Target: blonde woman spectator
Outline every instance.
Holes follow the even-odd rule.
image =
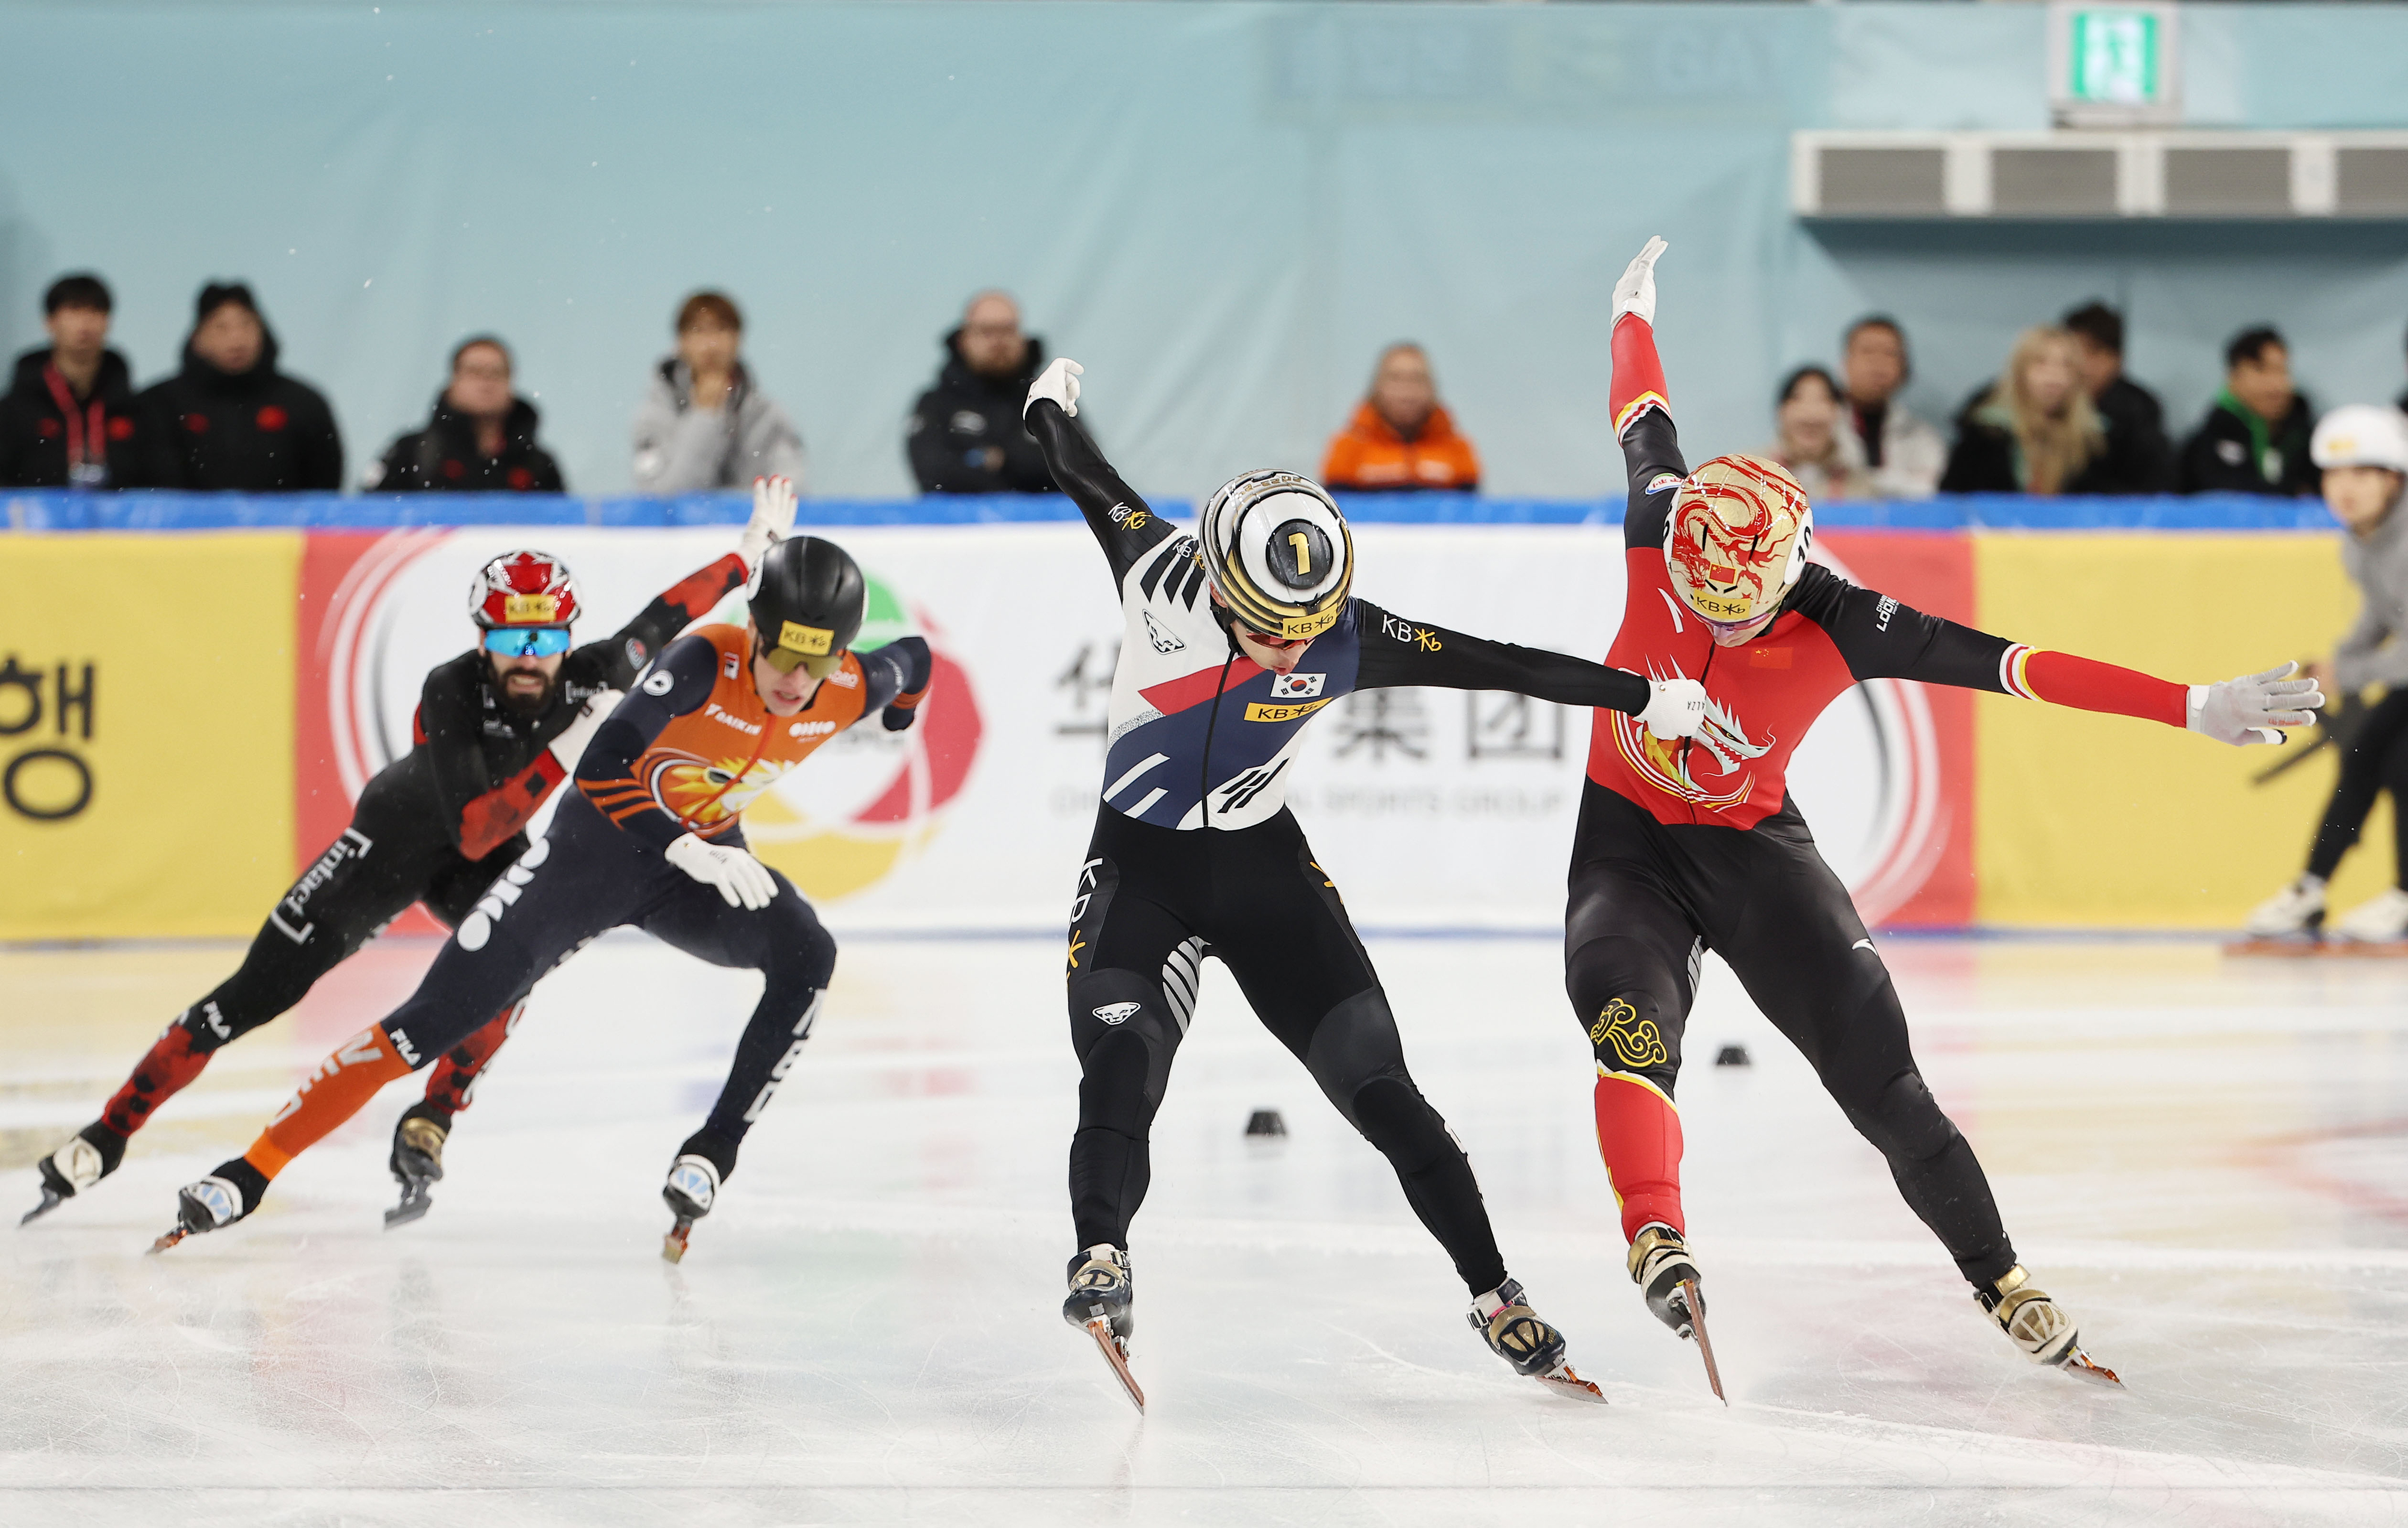
[[[1944,492],[2047,495],[2098,493],[2108,481],[2106,432],[2084,382],[2079,346],[2071,332],[2057,326],[2033,326],[2018,336],[2001,378],[1959,417],[1957,438],[1941,485]]]
[[[800,486],[804,469],[803,442],[782,406],[760,392],[739,357],[743,320],[732,300],[718,292],[703,291],[686,298],[676,321],[676,353],[658,364],[632,426],[632,477],[639,492],[669,494],[743,486],[757,477],[788,477]]]
[[[1776,461],[1790,471],[1814,502],[1875,497],[1874,486],[1855,437],[1841,428],[1842,407],[1840,388],[1828,369],[1811,365],[1795,369],[1784,381],[1777,396],[1775,441],[1756,454]]]

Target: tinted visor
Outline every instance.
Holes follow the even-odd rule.
[[[564,627],[506,627],[490,629],[484,634],[483,646],[490,653],[508,657],[552,656],[566,652],[571,645],[569,629]]]
[[[815,678],[824,679],[841,670],[844,656],[844,650],[819,656],[805,655],[784,647],[770,645],[756,639],[755,653],[780,671],[788,674],[799,667]]]

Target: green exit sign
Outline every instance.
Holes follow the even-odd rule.
[[[2049,11],[2050,96],[2057,120],[2067,124],[2105,126],[2179,121],[2179,11],[2165,0],[2128,0],[2123,4],[2085,3],[2081,0],[2054,0]]]

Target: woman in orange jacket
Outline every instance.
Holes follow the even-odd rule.
[[[1456,432],[1448,411],[1438,404],[1428,359],[1420,346],[1408,342],[1389,346],[1379,358],[1369,395],[1358,407],[1347,429],[1332,438],[1321,476],[1327,487],[1344,490],[1387,492],[1429,489],[1472,492],[1479,487],[1480,465],[1471,441]]]

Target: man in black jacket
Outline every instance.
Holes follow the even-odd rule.
[[[279,347],[246,283],[210,283],[201,289],[180,373],[152,385],[140,397],[155,454],[154,480],[159,486],[208,491],[276,492],[340,490],[343,481],[343,450],[331,408],[320,391],[278,370]]]
[[[2286,342],[2272,326],[2258,325],[2241,332],[2227,347],[2228,380],[2199,428],[2184,444],[2179,466],[2179,489],[2184,493],[2219,492],[2300,497],[2319,493],[2320,475],[2309,457],[2315,413],[2307,398],[2294,387]]]
[[[2130,379],[2124,370],[2125,324],[2119,311],[2095,300],[2066,314],[2061,325],[2076,337],[2084,381],[2108,434],[2108,448],[2102,465],[2115,470],[2102,473],[2098,492],[2142,494],[2170,492],[2173,479],[2171,446],[2165,429],[2162,405],[2154,393]]]
[[[55,281],[45,295],[46,325],[53,342],[18,356],[9,391],[0,397],[0,486],[105,489],[149,485],[150,474],[129,368],[122,354],[106,346],[113,302],[108,288],[94,275],[80,272]]]
[[[452,382],[438,397],[427,426],[400,437],[392,445],[366,486],[373,491],[566,492],[563,475],[552,455],[536,443],[538,411],[512,390],[512,361],[507,347],[494,336],[478,336],[462,342],[452,354]]]
[[[1023,425],[1022,409],[1030,382],[1044,365],[1042,342],[1023,333],[1017,303],[1000,291],[986,291],[971,298],[960,325],[944,339],[949,358],[935,385],[918,398],[909,427],[906,454],[923,492],[956,494],[1048,493],[1056,487],[1039,447]]]

